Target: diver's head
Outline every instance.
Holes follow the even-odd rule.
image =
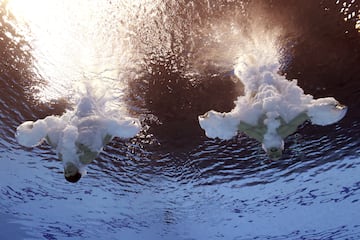
[[[74,164],[70,162],[68,162],[64,170],[64,175],[66,180],[70,182],[75,183],[79,181],[82,175],[80,172],[78,167]]]
[[[272,137],[266,136],[263,142],[262,146],[265,151],[270,159],[273,160],[277,160],[281,158],[282,156],[282,152],[284,149],[284,142],[281,137],[276,135],[277,136],[270,136]]]
[[[282,154],[282,148],[276,147],[271,147],[268,149],[266,149],[266,152],[268,156],[271,160],[277,160],[281,158]]]

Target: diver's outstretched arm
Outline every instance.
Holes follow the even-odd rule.
[[[286,122],[283,120],[281,121],[281,125],[277,130],[278,133],[283,139],[297,131],[297,128],[306,121],[309,120],[309,116],[304,112],[302,112],[288,123],[284,123]]]
[[[240,121],[238,128],[239,131],[243,132],[250,137],[255,139],[260,142],[262,142],[264,137],[264,135],[266,132],[266,127],[264,126],[255,126],[247,123],[243,121]]]

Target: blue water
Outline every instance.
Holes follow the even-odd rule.
[[[238,92],[230,74],[214,75],[219,69],[216,64],[199,76],[186,76],[179,74],[176,67],[172,68],[158,59],[145,59],[143,63],[163,72],[147,80],[148,72],[130,83],[128,105],[149,129],[145,129],[136,138],[126,141],[115,139],[88,168],[88,174],[75,184],[69,184],[63,177],[62,164],[48,145],[30,149],[22,147],[16,143],[14,136],[16,126],[25,120],[42,118],[48,115],[61,113],[65,107],[62,102],[38,104],[27,90],[28,86],[38,84],[37,78],[27,72],[28,58],[4,32],[10,25],[2,21],[0,44],[2,54],[0,80],[1,88],[0,107],[0,239],[174,239],[178,240],[239,239],[360,239],[360,149],[359,106],[360,88],[358,79],[360,59],[359,34],[351,21],[344,22],[338,5],[329,1],[299,3],[295,1],[284,1],[264,7],[277,13],[282,13],[281,21],[292,16],[298,20],[299,32],[289,36],[291,57],[284,70],[290,78],[297,78],[306,92],[318,97],[333,96],[350,107],[347,116],[339,123],[324,127],[303,125],[295,136],[290,136],[286,141],[283,159],[276,161],[269,161],[257,142],[242,135],[229,141],[208,139],[197,124],[195,116],[212,108],[221,111],[229,111]],[[197,11],[197,19],[217,18],[216,8],[197,2],[190,15]],[[234,3],[224,1],[218,9],[236,6],[242,8]]]
[[[308,146],[302,149],[308,157],[291,157],[279,163],[259,163],[262,157],[243,157],[237,143],[233,144],[206,142],[200,149],[196,149],[188,155],[174,156],[170,153],[159,157],[158,161],[167,163],[152,166],[133,157],[132,162],[115,154],[116,160],[107,159],[106,153],[90,167],[89,174],[79,184],[71,185],[64,180],[59,167],[59,163],[47,148],[31,151],[17,147],[13,147],[2,153],[1,188],[2,230],[2,239],[142,239],[355,239],[360,236],[359,213],[360,182],[357,177],[360,172],[358,157],[349,156],[337,157],[320,157],[310,159],[312,150],[307,153]]]

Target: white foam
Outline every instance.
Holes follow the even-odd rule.
[[[27,121],[20,125],[17,129],[16,134],[16,138],[18,142],[22,145],[26,147],[34,147],[42,143],[43,140],[47,133],[47,125],[45,121],[44,120],[40,120],[36,122],[35,123],[31,121]]]
[[[100,152],[103,148],[105,136],[109,135],[112,137],[129,138],[133,137],[141,130],[141,125],[138,119],[129,117],[125,115],[120,117],[121,113],[114,110],[106,111],[104,106],[107,102],[102,99],[97,99],[90,95],[87,95],[79,99],[78,104],[74,110],[68,111],[61,116],[49,116],[44,119],[41,119],[34,122],[30,121],[25,122],[17,128],[16,137],[18,142],[22,145],[28,147],[33,147],[42,143],[45,139],[55,148],[58,155],[62,157],[64,165],[68,162],[72,162],[82,170],[85,166],[79,160],[76,144],[79,143],[83,144],[94,152]]]
[[[322,98],[314,100],[311,103],[308,107],[308,114],[311,118],[311,122],[314,124],[319,125],[327,125],[335,123],[341,120],[345,115],[348,109],[344,106],[340,106],[337,100],[336,100],[332,97],[328,97],[326,98]]]
[[[229,139],[233,137],[237,134],[240,121],[244,122],[253,126],[266,125],[267,131],[263,137],[263,146],[266,150],[271,147],[275,147],[283,149],[283,140],[276,131],[281,124],[280,119],[288,123],[302,113],[306,113],[312,123],[319,125],[326,125],[334,123],[342,119],[346,113],[346,107],[339,107],[339,103],[333,98],[325,98],[315,99],[310,95],[305,93],[297,84],[296,80],[289,81],[283,76],[279,74],[279,66],[277,57],[272,55],[275,51],[267,51],[272,54],[266,56],[267,52],[262,51],[260,47],[258,52],[253,52],[249,55],[243,55],[239,58],[234,70],[235,75],[240,79],[244,86],[244,95],[237,98],[234,109],[227,113],[220,113],[212,110],[203,116],[199,116],[199,121],[200,125],[205,131],[206,136],[212,138]]]
[[[230,113],[231,114],[225,114],[216,112],[212,110],[210,111],[204,115],[198,117],[199,121],[201,127],[206,130],[206,135],[210,138],[215,138],[217,137],[221,139],[231,139],[237,132],[238,119]]]

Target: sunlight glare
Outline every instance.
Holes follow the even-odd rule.
[[[115,8],[110,2],[78,0],[79,1],[47,0],[8,0],[8,10],[12,12],[20,24],[20,28],[25,34],[26,39],[31,45],[33,49],[32,55],[37,59],[34,68],[48,83],[45,89],[40,89],[40,99],[45,101],[60,97],[65,93],[70,95],[77,91],[80,85],[87,81],[104,83],[118,79],[120,72],[119,68],[127,63],[126,55],[129,51],[124,37],[124,30],[118,18],[125,16],[126,10],[121,8]],[[115,84],[110,82],[109,87]]]

